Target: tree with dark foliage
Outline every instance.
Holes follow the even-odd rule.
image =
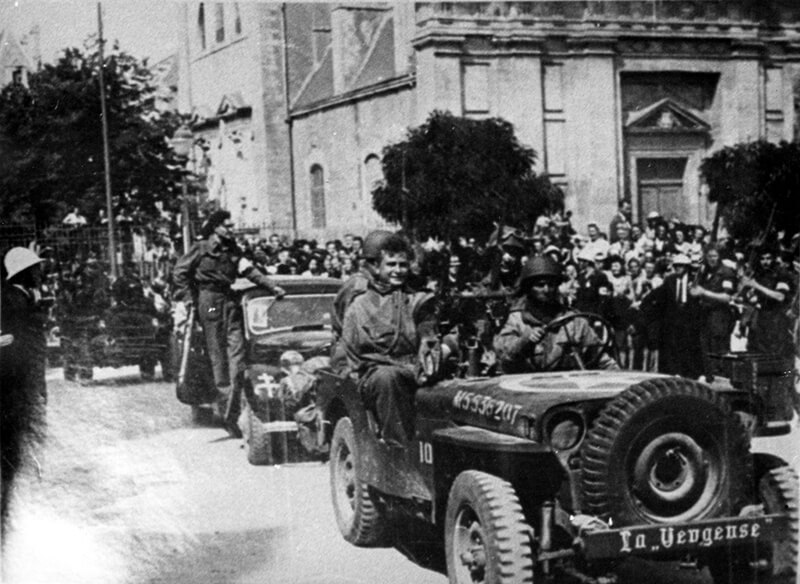
[[[0,190],[0,215],[8,222],[35,223],[39,229],[57,223],[75,206],[91,219],[105,206],[105,195],[99,83],[99,54],[96,41],[84,49],[70,48],[65,50],[59,60],[30,75],[28,88],[18,83],[7,85],[0,93]],[[112,185],[115,206],[144,217],[156,215],[156,201],[164,201],[168,209],[178,203],[182,171],[168,141],[182,121],[178,115],[158,108],[152,74],[145,64],[115,47],[105,55],[104,66],[108,113]]]
[[[421,241],[432,235],[448,242],[456,236],[486,238],[495,227],[494,223],[508,223],[513,220],[518,227],[529,228],[539,215],[563,207],[563,193],[543,175],[537,175],[533,169],[536,159],[536,151],[521,144],[515,135],[512,124],[499,118],[480,120],[458,117],[446,112],[434,111],[422,126],[409,129],[405,140],[384,148],[382,162],[384,181],[373,190],[373,207],[385,220],[401,224],[405,230]]]
[[[743,143],[721,149],[702,161],[701,171],[709,188],[709,200],[718,204],[718,213],[726,228],[734,238],[744,241],[757,241],[772,238],[779,230],[791,234],[797,232],[800,225],[800,200],[797,195],[800,191],[800,144],[783,142],[776,144],[762,140],[754,142]]]

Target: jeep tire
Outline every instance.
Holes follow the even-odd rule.
[[[707,387],[695,382],[678,378],[666,378],[646,381],[628,388],[605,406],[593,424],[581,449],[582,479],[586,513],[612,519],[615,525],[692,521],[706,519],[737,512],[746,501],[751,480],[752,467],[747,433],[725,402]]]
[[[786,538],[758,545],[732,548],[730,552],[724,550],[709,559],[709,569],[715,584],[795,584],[797,579],[798,535],[798,475],[789,465],[768,469],[758,482],[758,502],[764,505],[764,510],[766,514],[783,513],[788,514],[790,521],[790,530]]]
[[[360,479],[361,469],[361,456],[352,423],[349,417],[343,417],[337,422],[333,434],[330,451],[330,478],[334,511],[338,526],[345,540],[356,546],[375,546],[383,543],[386,519],[383,510],[370,491],[368,485]]]
[[[501,584],[534,583],[534,574],[531,543],[531,529],[526,521],[518,498],[511,484],[495,476],[470,469],[459,474],[453,483],[448,498],[445,521],[445,551],[449,584]]]

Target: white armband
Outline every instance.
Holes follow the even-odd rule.
[[[243,275],[245,272],[254,267],[254,265],[247,257],[243,257],[239,259],[237,266],[237,271],[239,275]]]

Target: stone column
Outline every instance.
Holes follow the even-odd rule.
[[[461,68],[460,53],[456,51],[443,52],[438,50],[437,46],[430,44],[421,48],[417,53],[417,98],[415,119],[413,125],[422,124],[433,110],[449,111],[455,115],[462,115],[463,109],[461,95]]]
[[[265,147],[263,153],[267,179],[266,192],[259,194],[266,199],[264,207],[268,210],[268,219],[271,227],[287,234],[292,228],[292,181],[289,127],[286,122],[286,114],[283,54],[283,34],[281,4],[259,4],[258,31],[261,82],[260,107],[253,110],[254,130],[257,139],[260,131],[257,114],[259,109],[263,120]]]
[[[613,53],[602,50],[588,50],[565,61],[564,70],[566,175],[568,192],[566,207],[574,212],[573,223],[578,231],[584,233],[587,221],[595,221],[603,228],[617,210],[619,161],[618,150],[621,146],[618,141],[617,125],[621,123],[617,115],[616,71]]]

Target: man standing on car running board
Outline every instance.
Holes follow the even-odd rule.
[[[279,299],[285,294],[284,290],[256,268],[244,255],[234,241],[232,217],[228,211],[220,210],[211,214],[201,229],[202,240],[194,244],[187,254],[179,259],[174,269],[175,301],[183,303],[184,312],[188,313],[188,305],[196,303],[198,316],[203,328],[208,355],[211,361],[215,384],[218,392],[218,403],[224,404],[236,394],[233,384],[239,384],[246,369],[243,333],[243,315],[236,295],[230,288],[239,275],[268,290]],[[236,423],[238,410],[228,407],[225,422],[226,428],[231,435],[238,436],[239,432]]]

